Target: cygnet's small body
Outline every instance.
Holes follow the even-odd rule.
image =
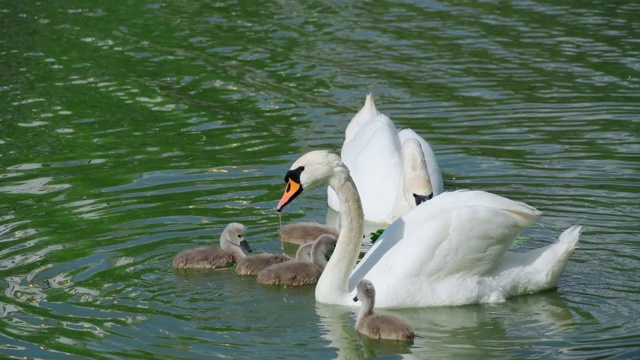
[[[332,226],[320,224],[315,222],[299,222],[285,225],[278,231],[282,242],[297,244],[303,244],[315,241],[319,237],[324,234],[328,234],[332,235],[337,239],[339,235],[339,230]]]
[[[220,247],[214,247],[206,246],[185,250],[177,254],[173,262],[173,269],[213,269],[231,266],[241,259],[247,256],[243,251],[252,252],[252,251],[246,239],[246,230],[245,226],[239,223],[229,223],[220,236]]]
[[[282,285],[299,286],[317,283],[320,276],[327,263],[327,259],[334,250],[336,243],[336,239],[333,235],[325,234],[319,237],[312,245],[311,252],[312,262],[299,260],[307,257],[308,245],[304,244],[298,250],[295,260],[273,265],[263,270],[258,273],[257,281],[262,284],[271,285]]]
[[[375,289],[372,283],[368,280],[362,279],[357,286],[357,296],[352,300],[356,301],[360,300],[362,304],[355,326],[357,332],[369,337],[376,339],[382,339],[404,341],[410,341],[415,338],[415,334],[409,322],[405,319],[396,315],[386,314],[378,314],[374,313],[375,297]]]
[[[239,260],[236,265],[236,273],[239,275],[257,275],[258,272],[272,265],[292,260],[292,258],[285,254],[280,254],[263,253],[245,257]]]

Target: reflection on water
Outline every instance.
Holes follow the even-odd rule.
[[[551,293],[516,298],[504,306],[484,305],[414,309],[406,309],[399,311],[376,310],[381,313],[395,313],[406,317],[413,326],[417,336],[413,344],[401,342],[375,340],[362,336],[355,331],[355,323],[358,308],[348,308],[316,304],[316,312],[319,316],[323,335],[338,352],[338,358],[366,358],[388,354],[406,354],[402,357],[419,359],[430,358],[456,359],[473,357],[488,358],[500,358],[508,354],[508,350],[516,344],[520,349],[520,356],[525,357],[559,356],[560,351],[556,346],[578,322],[560,295]],[[542,339],[549,345],[533,346]]]

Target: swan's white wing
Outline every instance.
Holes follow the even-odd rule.
[[[359,280],[372,275],[371,271],[377,267],[379,272],[384,266],[395,268],[389,275],[399,272],[396,263],[403,263],[407,266],[419,266],[421,271],[430,272],[426,265],[418,265],[418,259],[411,263],[402,255],[404,250],[420,257],[420,262],[428,261],[436,266],[444,266],[453,260],[454,269],[465,270],[461,263],[467,263],[476,272],[483,271],[488,267],[482,261],[498,263],[496,259],[490,256],[478,263],[463,258],[468,255],[475,260],[475,254],[466,255],[467,250],[483,256],[489,250],[489,255],[500,252],[503,246],[509,247],[513,239],[501,238],[486,240],[481,233],[476,234],[476,229],[465,224],[477,224],[488,231],[502,236],[503,232],[520,229],[513,237],[523,230],[533,225],[541,213],[532,207],[488,192],[462,190],[454,192],[446,192],[420,205],[400,218],[388,227],[352,272],[349,281],[349,289],[353,289]],[[454,241],[446,242],[448,238],[442,238],[443,234],[452,234]],[[512,216],[508,222],[504,222],[504,212]],[[478,223],[477,219],[482,219],[489,216],[489,221]],[[464,212],[454,213],[449,212],[470,208]],[[440,263],[432,262],[435,256]],[[411,241],[419,243],[418,249]],[[446,214],[451,218],[440,217]],[[457,221],[454,226],[450,221]],[[385,262],[389,262],[385,265],[378,265]],[[464,246],[457,245],[461,241]],[[446,268],[443,273],[447,273]]]
[[[517,235],[533,223],[522,213],[516,213],[485,206],[476,205],[453,209],[423,224],[420,230],[407,235],[380,259],[365,276],[376,285],[377,291],[376,303],[381,307],[397,307],[439,305],[452,305],[484,301],[491,296],[495,287],[485,285],[486,275],[500,264],[507,250]]]
[[[425,140],[411,129],[403,129],[398,132],[398,136],[401,144],[406,138],[415,138],[420,142],[424,155],[434,195],[438,195],[444,191],[442,175],[434,152],[426,140]]]
[[[371,270],[367,276],[373,278],[382,277],[392,279],[419,277],[435,280],[454,275],[467,276],[487,274],[499,266],[505,253],[510,247],[516,236],[532,225],[530,218],[523,217],[521,213],[514,213],[491,207],[473,205],[448,211],[425,223],[412,233],[408,234],[393,248],[388,251]]]

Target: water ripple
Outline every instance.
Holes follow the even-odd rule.
[[[640,180],[638,130],[640,53],[636,3],[549,4],[534,0],[497,5],[492,3],[386,1],[380,4],[276,1],[257,4],[193,2],[133,3],[61,5],[54,11],[28,3],[4,7],[2,93],[7,98],[0,110],[0,193],[0,267],[5,273],[0,288],[2,351],[6,356],[44,358],[82,357],[119,358],[290,357],[334,358],[405,354],[409,357],[562,358],[638,358],[640,341],[637,326],[639,295],[635,280],[639,262],[637,185]],[[411,127],[430,142],[438,157],[447,189],[483,189],[526,202],[545,212],[539,224],[528,232],[522,251],[547,245],[572,223],[584,225],[584,233],[556,291],[518,298],[496,306],[402,310],[422,336],[413,346],[395,347],[364,340],[354,332],[355,313],[351,310],[316,306],[312,288],[288,289],[259,286],[253,278],[239,278],[230,270],[200,274],[175,274],[170,266],[173,256],[182,249],[216,243],[226,223],[237,220],[248,225],[251,244],[257,252],[283,252],[277,237],[278,219],[274,207],[283,187],[282,178],[292,161],[305,151],[324,147],[338,152],[347,123],[370,90],[375,94],[378,107],[401,127]],[[326,193],[320,188],[291,206],[282,221],[326,219]]]

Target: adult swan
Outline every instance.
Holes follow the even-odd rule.
[[[360,279],[365,278],[373,282],[377,290],[376,306],[387,308],[397,308],[457,305],[482,302],[500,302],[511,296],[538,292],[555,287],[579,238],[581,227],[573,226],[560,235],[559,240],[546,247],[519,254],[506,252],[518,234],[533,225],[541,213],[534,208],[490,193],[478,191],[460,191],[444,193],[422,204],[401,217],[388,228],[354,270],[362,242],[363,210],[357,190],[348,170],[338,156],[325,151],[312,151],[299,158],[285,175],[286,189],[276,208],[280,211],[306,188],[328,185],[335,190],[343,207],[342,211],[343,223],[335,250],[316,286],[315,295],[317,302],[353,306],[354,288]]]
[[[349,169],[361,197],[365,220],[387,226],[407,212],[421,203],[443,192],[443,179],[434,153],[429,143],[411,129],[398,130],[391,119],[377,110],[372,94],[368,94],[363,107],[352,119],[345,131],[345,139],[341,151],[341,159]],[[327,199],[329,207],[338,212],[342,211],[341,204],[334,190],[327,188]]]

